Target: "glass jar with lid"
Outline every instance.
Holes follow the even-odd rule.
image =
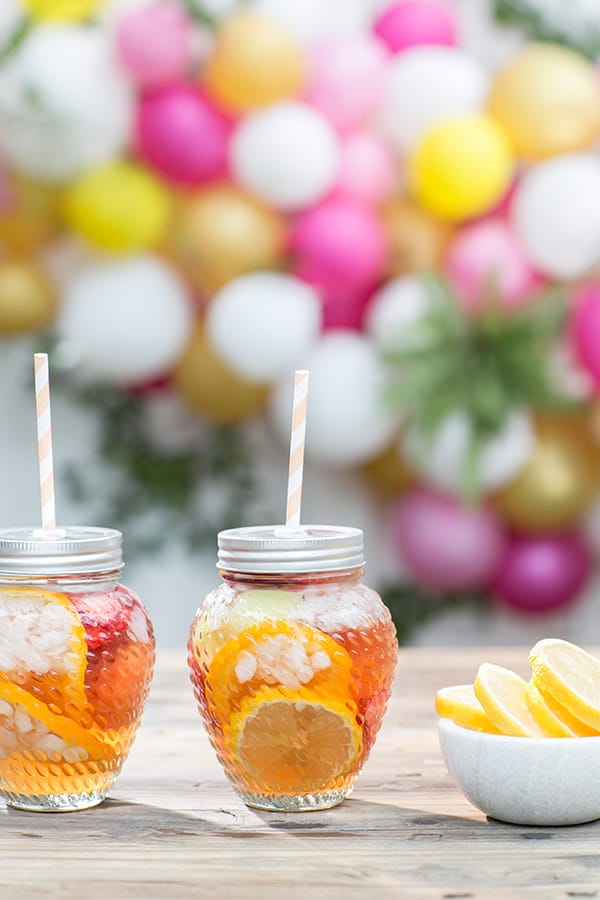
[[[149,617],[136,595],[118,582],[122,569],[122,535],[117,530],[91,527],[68,527],[50,532],[26,528],[0,529],[0,795],[9,805],[34,811],[64,811],[91,807],[101,802],[121,769],[135,735],[150,684],[154,660],[154,637]]]
[[[363,533],[357,528],[310,526],[294,531],[275,525],[226,530],[218,535],[218,565],[223,583],[206,597],[192,624],[189,645],[189,662],[195,695],[213,747],[233,786],[248,805],[266,809],[283,810],[321,809],[334,806],[348,796],[374,742],[390,695],[397,655],[397,640],[390,614],[377,593],[360,581],[364,571]]]

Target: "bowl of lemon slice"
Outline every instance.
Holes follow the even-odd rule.
[[[451,776],[468,800],[488,816],[518,825],[555,826],[579,824],[600,818],[600,660],[576,645],[559,639],[549,638],[538,642],[528,654],[532,672],[529,683],[511,670],[486,662],[482,664],[472,685],[457,685],[440,689],[436,695],[441,750]]]

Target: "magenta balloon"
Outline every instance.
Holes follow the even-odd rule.
[[[402,0],[385,9],[375,21],[374,32],[393,54],[411,47],[426,45],[436,45],[455,46],[458,42],[458,32],[455,14],[451,6],[442,0]]]
[[[153,87],[177,81],[183,77],[191,55],[192,45],[192,25],[184,9],[172,0],[161,0],[148,6],[133,9],[123,17],[119,24],[116,36],[117,52],[121,63],[131,77],[140,85],[146,88]]]
[[[457,499],[428,489],[413,489],[399,500],[392,513],[391,532],[393,543],[401,559],[417,583],[423,586],[450,592],[485,587],[494,575],[503,554],[504,536],[500,521],[495,512],[486,506],[462,506]]]
[[[597,387],[600,387],[600,285],[596,284],[582,289],[579,293],[570,321],[570,335],[576,358],[592,377]]]
[[[514,535],[509,538],[505,553],[492,586],[493,593],[502,604],[527,613],[543,613],[563,607],[573,602],[584,584],[590,570],[591,562],[590,552],[582,537],[576,533],[533,536]]]
[[[179,84],[158,89],[142,97],[138,110],[136,127],[137,133],[137,147],[139,154],[149,166],[168,179],[187,185],[198,185],[222,176],[226,173],[227,146],[231,125],[229,119],[213,107],[200,90],[191,84]]]
[[[360,331],[362,328],[365,309],[377,285],[376,283],[356,288],[332,284],[327,286],[316,284],[299,269],[294,269],[293,274],[297,277],[309,283],[314,287],[322,302],[322,327],[324,331],[346,329]]]
[[[306,280],[325,287],[361,289],[381,277],[387,259],[388,241],[379,217],[368,208],[352,200],[339,197],[333,197],[297,216],[290,235],[290,251],[295,258],[296,266]]]

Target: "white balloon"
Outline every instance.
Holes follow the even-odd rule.
[[[133,102],[129,85],[117,67],[107,36],[98,28],[70,25],[39,25],[9,58],[0,73],[0,151],[15,168],[40,179],[57,182],[66,181],[83,171],[117,156],[126,146],[131,129]]]
[[[333,330],[324,334],[311,353],[306,356],[302,366],[310,371],[306,440],[306,458],[329,465],[342,466],[358,465],[377,455],[388,445],[398,427],[398,417],[387,409],[382,394],[385,382],[385,373],[372,342],[364,335],[349,331]],[[272,395],[271,412],[275,427],[283,442],[289,442],[294,378],[290,376],[277,387]]]
[[[382,351],[405,350],[422,345],[426,341],[427,336],[423,320],[431,308],[430,299],[423,280],[416,276],[406,276],[393,279],[373,295],[369,302],[365,318],[365,328]]]
[[[321,41],[344,35],[359,33],[369,26],[370,12],[367,4],[354,0],[303,0],[299,2],[290,2],[290,0],[250,0],[249,7],[277,22],[304,43]]]
[[[134,257],[121,261],[100,263],[75,278],[66,290],[57,325],[58,334],[73,351],[83,373],[88,377],[114,384],[133,384],[145,381],[167,373],[181,354],[193,325],[193,313],[186,291],[172,270],[157,258],[147,255]]]
[[[322,307],[316,292],[306,284],[291,276],[273,272],[256,272],[235,279],[222,288],[213,298],[208,309],[206,322],[207,332],[213,347],[226,364],[245,379],[259,383],[277,381],[296,366],[315,341],[319,332],[322,316]]]
[[[584,275],[600,262],[600,158],[591,154],[572,154],[552,158],[533,167],[524,175],[519,185],[511,208],[512,220],[517,234],[529,258],[544,273],[557,279],[573,279]]]
[[[381,128],[398,150],[406,152],[415,146],[425,132],[445,118],[475,111],[483,107],[489,88],[489,78],[482,66],[464,51],[457,48],[438,46],[425,46],[407,50],[394,57],[390,62],[381,105],[378,114],[378,121]]]
[[[405,456],[414,468],[424,476],[427,481],[438,487],[460,493],[464,487],[466,464],[471,442],[472,428],[470,420],[464,411],[458,410],[449,414],[442,422],[436,434],[431,438],[414,427],[409,427],[403,437],[402,448]],[[474,479],[482,491],[496,489],[512,480],[528,461],[531,455],[535,438],[530,417],[525,412],[514,410],[506,419],[500,431],[481,448]]]
[[[230,144],[230,159],[235,179],[251,193],[276,208],[293,211],[311,205],[321,199],[333,186],[337,177],[339,165],[339,144],[333,128],[325,118],[305,104],[290,101],[276,104],[248,115],[236,128]]]

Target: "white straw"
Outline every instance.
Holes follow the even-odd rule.
[[[52,444],[48,356],[44,353],[35,353],[34,360],[37,426],[40,488],[42,527],[44,531],[56,530],[54,479]]]
[[[290,449],[287,501],[286,520],[286,528],[299,528],[302,496],[304,455],[308,393],[309,371],[299,370],[295,372],[292,423]]]

